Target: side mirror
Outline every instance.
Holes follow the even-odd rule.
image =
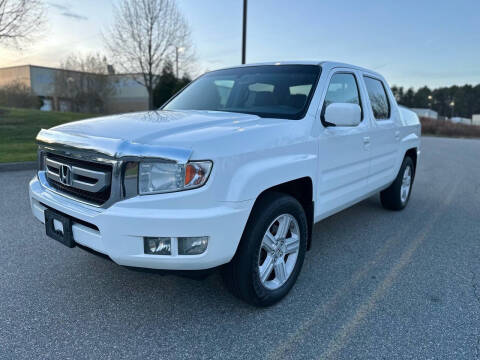
[[[331,124],[335,126],[356,126],[360,124],[361,120],[361,110],[360,106],[356,104],[346,103],[333,103],[328,105],[324,115],[324,119],[327,124]]]

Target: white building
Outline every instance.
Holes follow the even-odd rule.
[[[438,113],[435,111],[431,109],[423,108],[412,108],[411,110],[415,112],[419,117],[422,117],[429,118],[437,120],[438,118]]]
[[[474,114],[472,117],[472,125],[476,125],[480,126],[480,114]]]
[[[65,93],[61,98],[55,91],[55,79],[59,74],[67,72],[73,81],[76,74],[86,76],[92,81],[106,77],[112,84],[114,91],[106,98],[104,112],[109,113],[118,113],[148,110],[148,93],[145,87],[133,79],[139,75],[127,74],[93,74],[75,71],[66,71],[62,69],[31,65],[4,68],[0,68],[0,87],[16,82],[20,83],[31,89],[32,93],[38,96],[44,102],[41,110],[48,111],[54,110],[61,111],[72,111],[71,100]]]
[[[453,117],[449,120],[453,123],[460,124],[470,125],[472,124],[472,120],[468,118],[458,117]]]

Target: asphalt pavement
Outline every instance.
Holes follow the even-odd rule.
[[[34,171],[0,172],[0,359],[111,359],[130,358],[183,359],[259,359],[475,359],[480,357],[480,140],[423,138],[423,148],[410,203],[403,212],[384,211],[376,195],[315,225],[312,250],[307,253],[303,269],[294,288],[284,300],[271,308],[256,309],[234,298],[225,288],[217,272],[202,281],[173,276],[165,276],[131,271],[77,248],[70,249],[46,237],[44,228],[30,213],[27,186]]]

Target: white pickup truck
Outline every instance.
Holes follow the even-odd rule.
[[[384,78],[375,72],[354,66],[331,62],[288,62],[250,65],[209,72],[193,82],[171,99],[160,110],[104,117],[70,123],[39,132],[39,171],[29,185],[32,212],[45,225],[47,235],[70,247],[78,246],[106,255],[117,264],[132,267],[175,270],[202,270],[220,266],[227,286],[238,297],[257,306],[271,305],[286,295],[296,281],[311,241],[313,224],[378,192],[384,208],[401,211],[408,203],[420,151],[420,124],[415,114],[398,106]]]

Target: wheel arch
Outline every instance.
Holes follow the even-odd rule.
[[[256,206],[267,194],[280,193],[289,195],[295,198],[302,206],[306,214],[308,227],[307,242],[307,250],[309,250],[311,246],[313,228],[314,214],[313,187],[313,182],[310,177],[306,176],[279,184],[266,189],[261,192],[256,199],[252,208],[250,215],[251,216]]]
[[[406,151],[404,158],[408,156],[409,157],[411,158],[414,164],[414,174],[415,176],[417,165],[417,148],[415,147],[413,148],[411,148]]]

